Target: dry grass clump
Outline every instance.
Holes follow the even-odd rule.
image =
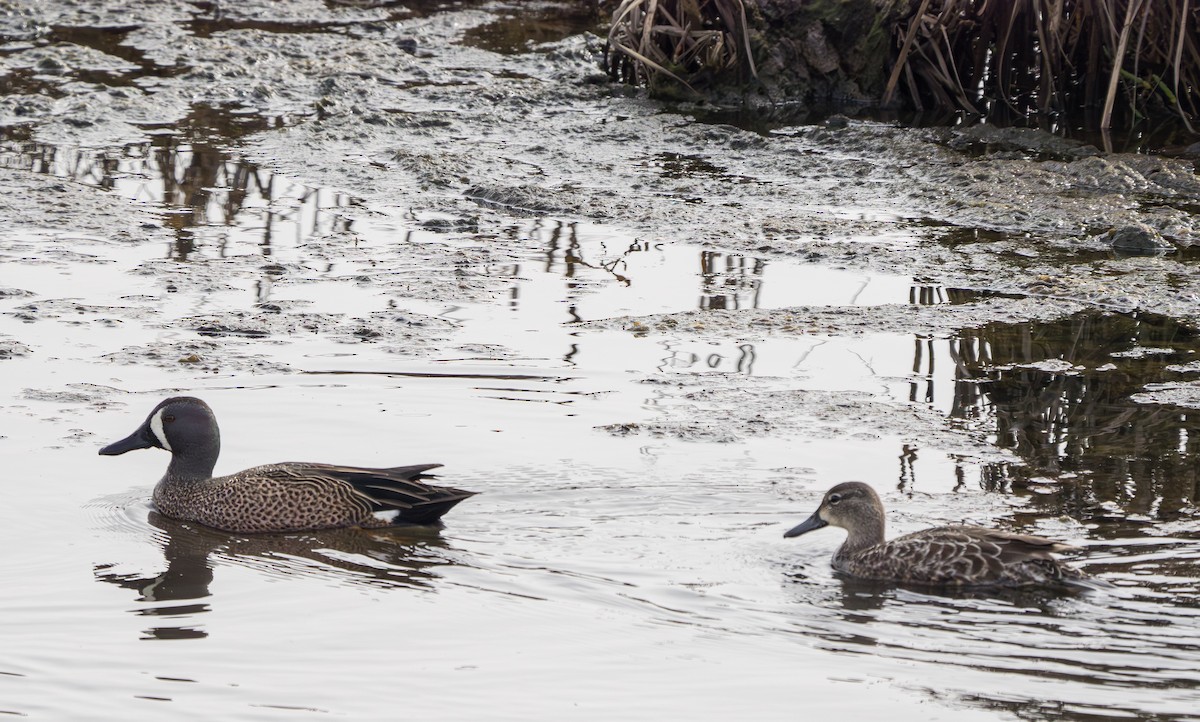
[[[883,99],[886,105],[901,90],[915,107],[957,108],[982,114],[993,101],[1005,103],[1018,113],[1068,111],[1082,108],[1100,112],[1100,128],[1110,127],[1119,98],[1131,111],[1128,122],[1161,108],[1177,113],[1189,127],[1200,115],[1200,11],[1195,0],[966,0],[913,0],[914,10],[895,26],[897,56]]]
[[[692,83],[732,71],[740,81],[756,76],[756,69],[750,50],[745,6],[742,0],[623,0],[615,11],[604,54],[604,69],[615,81],[655,87],[664,76],[695,92]]]
[[[1178,115],[1190,130],[1200,118],[1200,0],[873,0],[876,27],[893,38],[891,50],[874,56],[869,47],[838,47],[844,58],[831,69],[860,68],[862,77],[848,78],[888,106],[898,99],[919,110],[964,111],[990,116],[1010,110],[1019,115],[1062,113],[1090,115],[1101,128],[1132,124],[1146,116]],[[759,78],[750,45],[747,10],[756,21],[757,45],[783,42],[808,57],[821,54],[805,31],[816,22],[826,36],[844,38],[856,28],[836,27],[837,22],[862,23],[862,15],[843,11],[863,8],[863,2],[852,0],[804,0],[796,3],[794,26],[763,26],[758,14],[764,0],[620,0],[613,14],[604,60],[605,69],[614,80],[648,87],[661,93],[681,86],[693,91],[704,82],[734,87]],[[871,77],[885,62],[892,69],[885,87],[870,88]],[[833,73],[829,68],[816,68],[824,79]],[[789,73],[787,65],[771,72]]]

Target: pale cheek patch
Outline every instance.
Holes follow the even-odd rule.
[[[168,441],[164,430],[162,417],[164,412],[161,408],[151,419],[150,424],[151,429],[161,445],[166,450],[173,451]]]

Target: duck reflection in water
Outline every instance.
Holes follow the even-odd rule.
[[[211,585],[215,568],[226,562],[250,567],[274,576],[319,576],[340,584],[436,591],[439,567],[458,564],[449,545],[440,535],[437,527],[418,526],[372,530],[349,528],[278,534],[230,535],[196,523],[174,520],[151,509],[147,520],[158,532],[166,563],[166,571],[150,576],[117,572],[118,564],[99,564],[93,569],[97,580],[135,591],[141,604],[134,612],[142,616],[175,618],[179,624],[154,626],[146,631],[145,639],[196,639],[208,636],[196,616],[210,610]]]

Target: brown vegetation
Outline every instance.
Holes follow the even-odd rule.
[[[1177,113],[1187,122],[1200,117],[1200,11],[1195,0],[1026,0],[1018,2],[987,0],[921,0],[915,11],[894,25],[897,54],[882,101],[887,104],[899,89],[914,108],[931,105],[983,113],[988,103],[1003,102],[1020,113],[1070,111],[1082,108],[1100,111],[1100,127],[1110,127],[1118,99],[1123,97],[1135,116],[1162,109]]]
[[[623,0],[614,12],[604,58],[605,70],[617,81],[654,87],[659,77],[664,76],[695,92],[692,84],[701,78],[718,76],[732,70],[743,80],[756,75],[755,62],[750,52],[746,11],[742,0]]]
[[[961,110],[986,115],[1006,107],[1020,114],[1088,111],[1106,128],[1118,117],[1127,124],[1149,114],[1175,113],[1190,127],[1200,116],[1200,0],[872,0],[878,29],[891,35],[891,50],[877,58],[844,58],[839,68],[778,68],[774,71],[821,76],[842,73],[884,106],[900,102],[918,110]],[[805,44],[805,28],[821,27],[832,37],[862,30],[837,26],[837,22],[862,22],[856,14],[838,12],[839,6],[861,12],[861,0],[782,3],[778,0],[622,0],[614,12],[605,55],[605,68],[615,80],[647,86],[660,93],[682,86],[694,92],[702,83],[743,84],[759,76],[754,53],[764,60],[774,43]],[[871,87],[869,80],[885,63],[890,74],[884,87]],[[764,22],[763,17],[790,18],[787,25]]]

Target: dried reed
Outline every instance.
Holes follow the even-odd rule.
[[[623,0],[615,11],[604,54],[605,71],[616,81],[662,88],[662,78],[668,78],[695,93],[694,83],[732,72],[738,82],[758,76],[750,49],[746,10],[742,0]]]
[[[1099,110],[1099,127],[1110,128],[1118,99],[1124,97],[1132,120],[1162,108],[1177,113],[1189,127],[1200,115],[1200,11],[1195,0],[922,0],[913,4],[916,11],[899,21],[895,27],[897,55],[882,101],[887,105],[900,90],[917,109],[930,106],[980,112],[999,101],[1021,114]]]
[[[1200,117],[1200,0],[874,0],[879,20],[892,33],[891,72],[880,99],[887,106],[899,98],[917,110],[961,110],[990,115],[1009,109],[1021,115],[1048,113],[1091,114],[1102,128],[1110,127],[1118,113],[1126,124],[1152,114],[1176,113],[1190,129]],[[756,13],[757,0],[618,0],[604,56],[605,69],[614,80],[669,92],[672,86],[695,90],[701,83],[735,85],[759,78],[751,49],[747,12]],[[787,27],[755,28],[767,42],[784,34],[792,43],[804,43],[801,31]],[[883,60],[863,59],[868,70]]]

